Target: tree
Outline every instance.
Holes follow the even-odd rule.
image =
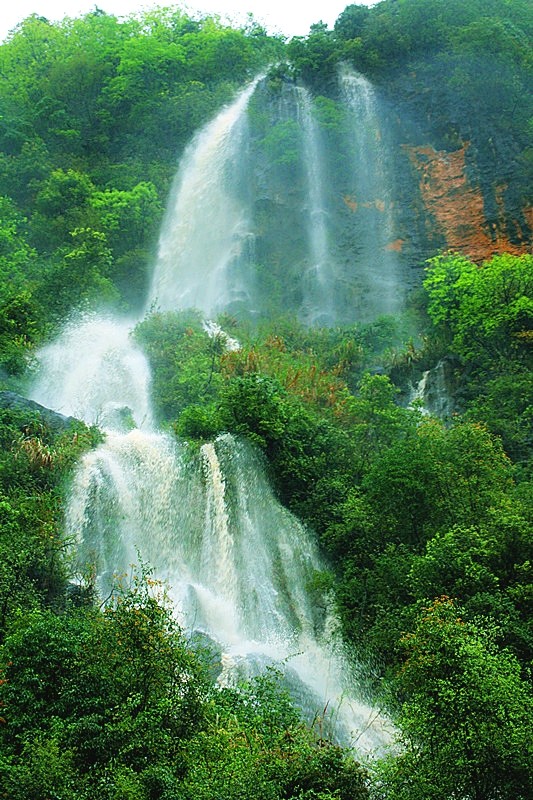
[[[462,256],[455,254],[447,254],[430,259],[427,278],[423,281],[429,297],[428,312],[435,325],[450,333],[454,350],[465,359],[483,363],[489,359],[503,359],[511,357],[523,350],[533,323],[533,255],[514,256],[507,254],[496,256],[478,267]]]
[[[35,293],[37,300],[48,309],[49,317],[54,323],[64,319],[68,312],[75,308],[81,309],[94,308],[97,304],[110,303],[118,300],[118,292],[110,278],[111,268],[113,263],[112,254],[108,246],[105,234],[91,228],[77,228],[71,231],[71,244],[60,248],[44,273],[42,282]]]
[[[362,5],[352,4],[347,6],[337,19],[334,25],[334,32],[337,37],[344,40],[352,40],[360,36],[370,13],[369,7]]]
[[[287,46],[287,55],[294,68],[301,76],[304,81],[315,88],[321,89],[326,88],[334,78],[338,59],[336,42],[334,36],[324,23],[317,23],[311,27],[308,37],[294,37]]]
[[[89,202],[95,188],[90,178],[87,174],[71,169],[66,170],[58,169],[52,172],[41,186],[35,201],[36,213],[32,216],[31,227],[34,241],[40,250],[51,252],[61,245],[74,229],[88,223]]]
[[[417,417],[416,413],[399,407],[393,400],[398,391],[386,375],[371,375],[367,373],[361,379],[356,396],[347,398],[345,411],[356,446],[359,472],[361,476],[370,466],[373,461],[383,455],[394,442],[401,440],[414,431]]]
[[[341,748],[317,737],[317,733],[303,725],[274,671],[268,672],[240,686],[239,690],[225,689],[217,694],[208,727],[193,740],[189,751],[190,769],[184,780],[185,796],[208,800],[221,796],[233,800],[258,796],[270,800],[366,800],[368,796],[368,776],[360,764]]]
[[[402,701],[398,718],[402,745],[399,753],[384,764],[382,796],[396,800],[448,800],[453,797],[469,800],[526,799],[531,784],[533,699],[530,687],[520,679],[520,665],[513,656],[496,648],[489,633],[476,624],[463,622],[460,607],[444,597],[436,601],[419,616],[414,632],[404,639],[405,659],[397,676],[396,687]]]
[[[34,761],[30,754],[33,747],[42,753],[55,754],[48,770],[66,784],[75,780],[80,797],[108,798],[120,795],[121,781],[143,788],[142,773],[152,765],[162,763],[172,769],[175,781],[184,742],[203,725],[206,686],[198,660],[186,647],[170,608],[151,579],[142,575],[134,577],[131,585],[119,590],[103,612],[89,605],[69,609],[62,616],[41,610],[29,615],[8,636],[1,651],[3,668],[0,695],[3,715],[0,730],[3,751],[9,758],[0,765],[0,781],[13,797],[27,798]],[[103,788],[109,782],[118,794],[110,795]],[[147,798],[144,790],[138,797]]]
[[[475,420],[483,419],[493,432],[503,435],[507,453],[524,462],[530,453],[531,441],[529,435],[532,397],[530,376],[532,364],[530,348],[533,324],[533,257],[529,255],[517,256],[506,254],[494,257],[478,267],[459,254],[445,254],[430,260],[425,286],[428,293],[428,311],[437,331],[461,360],[464,372],[462,379],[468,417]]]
[[[511,466],[498,441],[479,425],[457,424],[448,430],[436,420],[427,420],[405,432],[401,427],[393,428],[390,441],[370,462],[359,488],[350,490],[345,501],[338,502],[322,537],[324,544],[335,557],[341,572],[337,593],[344,629],[356,642],[364,639],[361,649],[388,664],[397,662],[399,639],[402,633],[411,629],[419,600],[430,600],[442,591],[453,594],[456,588],[477,582],[479,592],[470,613],[496,613],[496,603],[490,609],[485,600],[486,592],[505,571],[496,554],[503,545],[494,545],[492,559],[486,564],[482,552],[474,554],[477,543],[486,535],[485,547],[489,551],[494,540],[493,526],[508,507],[508,493],[512,490]],[[529,637],[518,618],[526,613],[521,599],[519,613],[509,597],[502,597],[499,610],[506,608],[506,637],[518,651],[527,652]],[[430,556],[449,539],[442,533],[455,527],[458,551],[448,565],[444,552],[436,565]],[[466,553],[461,553],[459,532],[471,527],[479,532],[477,538],[472,537]],[[520,547],[517,561],[524,562],[528,557]],[[458,595],[467,601],[466,594]]]

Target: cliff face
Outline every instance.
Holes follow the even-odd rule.
[[[288,81],[272,90],[267,84],[259,87],[253,98],[248,145],[243,159],[239,198],[250,230],[250,255],[255,280],[249,290],[258,313],[290,312],[311,323],[339,324],[371,320],[402,308],[405,294],[421,283],[426,260],[443,250],[457,250],[478,263],[504,251],[519,255],[530,251],[533,210],[521,208],[524,187],[516,179],[520,164],[504,135],[489,136],[486,128],[462,146],[459,135],[446,142],[435,131],[398,96],[391,98],[354,73],[336,95],[312,97],[303,87]]]
[[[427,236],[438,248],[444,238],[446,248],[459,251],[478,263],[496,254],[507,252],[519,255],[531,251],[531,227],[533,223],[533,208],[517,209],[508,209],[506,202],[507,185],[503,183],[497,184],[490,188],[492,212],[487,208],[488,204],[480,185],[476,185],[469,175],[468,152],[470,144],[466,142],[463,147],[453,152],[434,149],[431,145],[421,146],[403,145],[418,178],[418,187],[425,211],[425,227]]]

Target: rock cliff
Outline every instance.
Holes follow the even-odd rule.
[[[481,187],[469,173],[468,159],[470,143],[466,142],[461,148],[451,152],[436,149],[430,144],[423,146],[403,145],[418,177],[418,187],[425,211],[425,226],[428,238],[439,247],[444,239],[446,248],[462,252],[478,263],[494,255],[507,252],[518,255],[531,251],[531,230],[533,223],[533,207],[508,209],[506,201],[507,186],[503,183],[497,183],[491,187],[493,213],[488,209]]]

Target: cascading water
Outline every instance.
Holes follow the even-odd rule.
[[[421,378],[413,389],[410,399],[410,405],[416,403],[423,415],[432,415],[444,420],[449,419],[455,411],[455,404],[451,389],[453,385],[453,372],[449,363],[444,360],[440,360],[432,369],[424,371]]]
[[[264,476],[262,464],[250,446],[226,434],[203,446],[197,458],[189,456],[185,447],[160,434],[134,430],[126,434],[109,433],[105,443],[82,459],[74,483],[67,518],[67,532],[78,538],[81,559],[98,563],[102,593],[110,591],[113,572],[127,570],[139,553],[167,583],[180,622],[187,631],[200,633],[222,650],[219,683],[227,683],[255,674],[268,665],[276,665],[283,672],[288,688],[309,718],[324,716],[324,724],[341,742],[354,742],[361,751],[373,751],[387,740],[382,721],[371,708],[351,697],[347,665],[335,650],[334,619],[325,606],[319,607],[309,591],[314,576],[324,567],[307,530],[276,500]]]
[[[149,428],[153,425],[149,397],[150,370],[145,356],[131,341],[130,332],[136,321],[89,315],[66,326],[59,338],[42,350],[39,355],[40,367],[39,374],[31,393],[31,398],[48,407],[83,420],[89,425],[96,424],[105,429],[119,429],[130,414],[136,427]]]
[[[241,164],[246,140],[246,107],[259,81],[259,76],[242,91],[235,102],[228,106],[194,138],[184,153],[177,173],[159,243],[159,251],[147,308],[157,307],[163,310],[193,307],[212,315],[236,302],[250,302],[250,259],[253,254],[253,235],[250,222],[251,212],[238,196],[240,187]]]
[[[145,357],[129,335],[135,322],[91,315],[67,326],[63,334],[41,353],[41,370],[31,396],[42,404],[101,426],[106,441],[81,459],[73,482],[66,520],[68,535],[78,542],[79,560],[96,564],[102,593],[110,590],[114,573],[125,571],[139,554],[169,586],[178,617],[186,630],[207,636],[221,651],[219,682],[231,682],[238,673],[252,674],[267,663],[279,664],[293,693],[309,716],[326,714],[338,739],[354,742],[360,751],[374,751],[389,740],[381,717],[350,694],[349,670],[334,646],[334,616],[313,597],[310,587],[323,566],[309,532],[276,501],[265,477],[262,462],[251,446],[226,433],[194,454],[188,446],[156,430],[150,406],[150,374]],[[164,227],[150,301],[167,308],[193,303],[211,311],[225,291],[218,267],[225,271],[233,255],[234,233],[242,218],[232,207],[221,178],[213,176],[225,161],[232,135],[238,130],[255,81],[194,140],[180,169],[177,195]],[[230,206],[223,211],[215,207],[208,224],[221,228],[203,244],[187,242],[184,256],[177,252],[186,239],[185,227],[202,239],[206,227],[204,202]],[[201,279],[195,273],[201,251],[212,259]],[[231,220],[231,235],[223,233],[221,219]],[[185,202],[186,189],[192,182],[194,200]],[[204,281],[207,300],[200,302],[200,280]],[[205,177],[213,192],[201,185]],[[217,246],[221,248],[220,259],[215,259]],[[179,229],[174,240],[173,225]]]
[[[353,223],[357,230],[357,259],[359,266],[359,279],[364,282],[364,316],[371,319],[380,314],[392,314],[398,312],[403,304],[397,252],[398,242],[395,229],[390,196],[391,176],[387,168],[387,159],[381,131],[377,100],[371,82],[345,65],[339,73],[341,91],[345,104],[348,109],[350,143],[349,150],[352,156],[351,171],[351,185],[349,195],[346,199],[353,211]]]

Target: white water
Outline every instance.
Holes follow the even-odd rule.
[[[238,97],[197,134],[184,153],[177,173],[159,243],[159,251],[147,308],[157,307],[163,310],[196,308],[211,316],[234,302],[249,300],[249,265],[253,250],[253,235],[250,222],[251,212],[235,194],[239,186],[240,165],[246,141],[246,107],[260,78],[258,77],[244,89]]]
[[[386,153],[383,145],[377,101],[373,87],[367,79],[346,66],[339,73],[340,87],[346,106],[349,110],[350,152],[353,160],[346,168],[351,171],[352,186],[348,202],[352,202],[354,223],[358,230],[360,277],[365,285],[364,305],[367,318],[373,318],[380,314],[393,314],[399,311],[403,305],[403,299],[397,254],[394,249],[397,241],[390,190],[392,178],[387,168]]]
[[[444,360],[440,360],[432,369],[424,371],[421,378],[413,389],[409,405],[416,405],[424,416],[432,415],[441,419],[449,419],[454,412],[454,401],[449,388],[450,380],[449,367]]]
[[[278,665],[290,689],[308,717],[325,716],[325,724],[342,742],[352,742],[362,751],[375,751],[388,739],[381,719],[372,708],[354,698],[346,663],[336,649],[339,641],[325,599],[318,605],[310,589],[314,575],[324,568],[312,539],[300,522],[277,502],[265,478],[261,462],[250,446],[227,434],[203,446],[197,459],[188,456],[186,447],[161,434],[135,430],[125,434],[109,432],[105,443],[83,457],[75,477],[67,517],[67,533],[78,539],[81,559],[97,562],[102,594],[111,590],[113,572],[126,572],[139,553],[168,584],[179,620],[186,630],[200,632],[222,649],[220,683],[233,683],[240,677],[253,675],[268,665]]]
[[[269,663],[279,664],[294,695],[310,718],[324,714],[339,740],[353,742],[360,751],[374,751],[389,741],[383,719],[370,707],[355,698],[348,668],[339,652],[334,620],[327,603],[310,590],[315,574],[324,568],[309,532],[273,497],[261,461],[250,446],[227,434],[204,446],[195,458],[186,446],[155,430],[150,404],[150,376],[146,359],[133,343],[130,331],[135,321],[92,315],[66,327],[62,335],[40,354],[41,369],[31,397],[44,405],[99,425],[107,433],[104,443],[81,459],[73,483],[66,517],[67,533],[77,542],[80,561],[95,564],[102,594],[110,590],[114,573],[127,571],[139,554],[169,586],[178,617],[186,630],[202,632],[222,650],[220,682],[233,682],[238,674],[252,674]],[[231,261],[236,231],[243,220],[223,186],[233,134],[239,129],[254,83],[200,133],[188,150],[179,173],[178,188],[162,233],[161,250],[149,303],[171,308],[193,303],[211,312],[225,292],[223,274]],[[202,254],[211,259],[211,268],[200,263]],[[225,235],[223,221],[230,221],[231,236]]]
[[[145,355],[132,343],[130,332],[136,321],[89,315],[67,324],[59,338],[39,352],[40,371],[30,396],[43,405],[63,413],[84,420],[88,425],[96,424],[103,428],[121,428],[124,411],[128,410],[136,427],[149,428],[153,425],[149,397],[150,371]]]

